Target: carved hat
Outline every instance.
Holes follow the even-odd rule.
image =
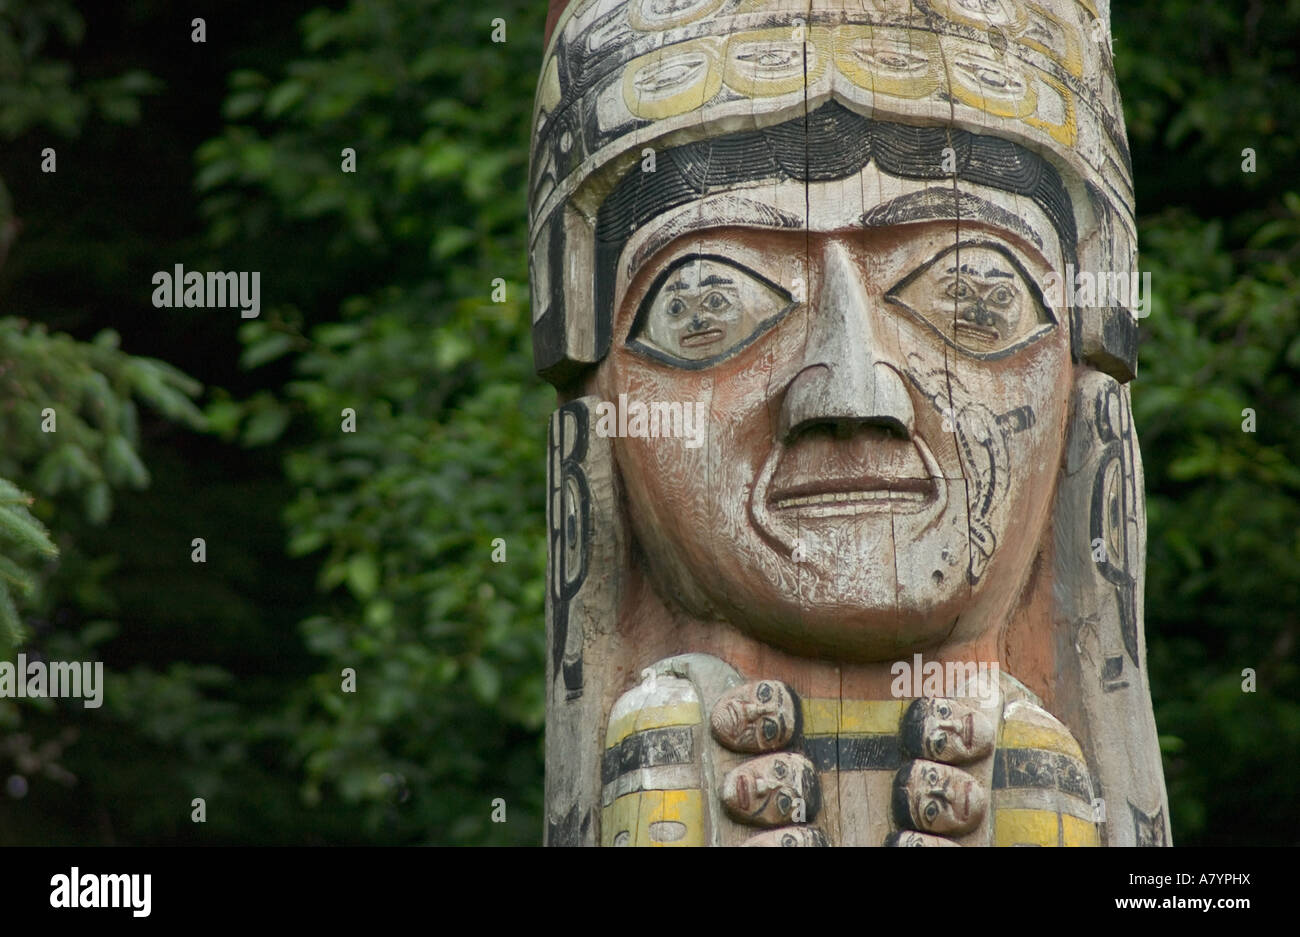
[[[534,356],[538,372],[563,390],[609,352],[615,264],[629,233],[656,214],[747,178],[829,179],[853,175],[874,159],[883,171],[916,179],[964,178],[1033,199],[1057,227],[1068,261],[1081,269],[1129,276],[1136,252],[1131,164],[1114,76],[1107,7],[1092,0],[574,0],[553,16],[535,103],[529,193]],[[1135,376],[1137,324],[1128,308],[1072,309],[1071,332],[1073,355],[1124,382]],[[655,172],[632,172],[650,151],[656,155]],[[937,156],[951,146],[956,171]]]

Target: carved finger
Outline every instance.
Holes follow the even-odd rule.
[[[987,805],[987,795],[977,778],[958,768],[929,760],[916,760],[902,764],[895,778],[893,792],[893,807],[895,823],[902,829],[941,835],[960,835],[971,831],[982,821]]]
[[[761,680],[742,684],[726,692],[714,707],[711,717],[712,733],[719,743],[734,751],[749,753],[769,752],[783,748],[793,739],[797,731],[800,714],[797,696],[784,683],[774,680]]]
[[[721,798],[726,810],[736,821],[752,825],[773,827],[809,822],[815,818],[821,802],[819,780],[812,764],[804,755],[781,752],[752,759],[731,770],[722,781]]]
[[[994,749],[994,727],[988,717],[964,701],[944,698],[921,698],[914,701],[905,713],[900,726],[902,749],[908,756],[949,764],[964,764],[987,757]]]
[[[796,826],[766,831],[752,836],[741,845],[745,847],[827,847],[829,843],[820,829]]]
[[[956,847],[960,845],[949,839],[913,830],[905,830],[892,833],[885,839],[884,846],[889,847]]]

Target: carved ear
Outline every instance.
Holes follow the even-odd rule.
[[[1093,775],[1096,795],[1113,803],[1102,836],[1106,845],[1137,845],[1139,831],[1124,822],[1129,814],[1120,810],[1125,799],[1149,816],[1168,817],[1167,800],[1147,676],[1143,615],[1146,521],[1141,460],[1133,427],[1129,389],[1107,375],[1086,369],[1076,377],[1073,410],[1055,508],[1055,600],[1053,622],[1057,660],[1054,710],[1078,739]]]
[[[549,434],[547,477],[548,552],[546,618],[548,636],[546,766],[547,843],[555,845],[594,844],[601,793],[601,766],[598,747],[591,744],[604,720],[602,705],[608,673],[609,636],[617,617],[622,582],[609,571],[623,569],[625,540],[615,503],[611,441],[594,433],[592,412],[597,398],[585,397],[565,403],[552,416]]]

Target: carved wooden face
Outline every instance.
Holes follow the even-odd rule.
[[[912,703],[903,732],[905,749],[911,756],[953,764],[963,764],[986,756],[992,751],[994,742],[994,728],[988,718],[974,708],[954,699],[921,698]]]
[[[810,821],[815,818],[820,800],[817,775],[808,759],[801,755],[792,753],[778,753],[752,759],[735,768],[723,778],[721,800],[730,814],[741,822],[763,826],[779,826]]]
[[[888,176],[871,167],[838,182],[762,184],[716,194],[653,219],[627,241],[617,275],[613,349],[597,373],[597,393],[610,400],[706,405],[705,445],[691,449],[681,438],[618,437],[614,445],[633,523],[662,593],[701,617],[721,616],[762,639],[794,651],[879,660],[948,640],[972,637],[1004,618],[1021,591],[1040,540],[1060,464],[1072,376],[1065,311],[1047,308],[1040,288],[1049,272],[1065,273],[1056,232],[1034,205],[992,188],[961,181],[958,193]]]
[[[715,737],[730,749],[745,752],[767,752],[785,747],[793,736],[796,724],[796,701],[782,682],[765,680],[747,683],[729,690],[716,704],[711,716],[711,724]]]
[[[907,806],[911,824],[928,833],[946,835],[966,833],[979,824],[986,810],[987,796],[982,787],[974,777],[951,766],[919,759],[900,769],[907,772]],[[904,818],[896,818],[899,823]]]

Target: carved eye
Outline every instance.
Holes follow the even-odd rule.
[[[937,711],[940,716],[947,719],[951,714],[951,709],[949,705],[944,703],[937,706]]]
[[[947,733],[941,731],[934,734],[931,738],[931,749],[934,754],[942,754],[946,746]]]
[[[939,816],[939,807],[935,800],[929,800],[924,809],[924,816],[927,821],[931,823]]]
[[[951,298],[964,301],[973,297],[974,291],[965,280],[959,277],[947,286],[944,293]]]
[[[778,779],[785,779],[787,774],[786,764],[779,760],[774,763],[774,773]]]
[[[887,300],[903,307],[942,336],[947,343],[975,357],[998,356],[1040,339],[1057,323],[1050,310],[1045,308],[1022,265],[1004,248],[992,245],[957,245],[914,271],[887,293]]]
[[[674,262],[656,279],[641,306],[628,341],[628,346],[674,366],[696,369],[710,366],[748,346],[795,306],[791,294],[762,275],[725,258],[711,255],[692,255]]]
[[[998,285],[988,294],[988,301],[992,304],[1001,307],[1009,306],[1017,297],[1017,293],[1011,288],[1005,285]]]
[[[708,294],[703,301],[702,306],[710,311],[717,312],[730,307],[730,300],[725,297],[722,293],[714,291]]]
[[[783,793],[778,796],[777,804],[780,813],[784,816],[789,815],[792,804],[792,798],[787,794]]]
[[[776,739],[778,734],[778,724],[773,720],[769,718],[764,718],[762,726],[762,732],[764,740],[770,742]]]
[[[758,688],[756,694],[759,701],[764,703],[769,702],[772,696],[772,688],[770,684],[766,683],[761,683]]]

